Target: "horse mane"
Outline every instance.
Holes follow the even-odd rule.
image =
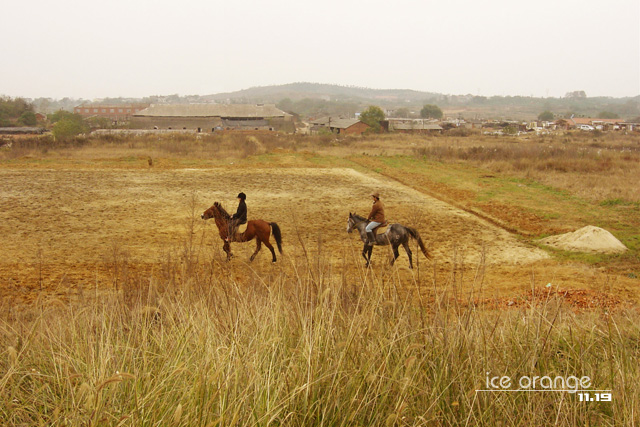
[[[355,219],[359,221],[366,221],[366,218],[362,217],[363,216],[358,215],[355,213],[351,214],[351,216]]]
[[[218,211],[221,216],[226,220],[230,220],[231,219],[231,215],[225,210],[221,203],[217,202],[215,202],[214,205]]]

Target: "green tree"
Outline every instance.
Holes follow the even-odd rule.
[[[554,115],[551,111],[545,110],[547,111],[544,111],[538,115],[538,120],[545,121],[550,121],[554,119]]]
[[[19,123],[25,126],[35,126],[37,123],[36,114],[32,111],[25,111],[20,117],[18,120]]]
[[[52,131],[55,139],[58,140],[65,140],[88,131],[88,127],[83,120],[82,116],[62,110],[60,110],[50,116],[50,120],[54,123]]]
[[[25,120],[30,120],[31,116],[33,113],[33,108],[32,104],[21,98],[0,97],[0,126],[16,126],[16,124],[23,125],[23,115]],[[35,120],[35,115],[32,116]]]
[[[74,121],[82,121],[82,117],[80,115],[64,110],[59,110],[47,116],[51,122],[51,123],[55,123],[64,119],[66,119]]]
[[[587,97],[586,92],[582,90],[583,91],[577,91],[569,92],[565,94],[565,98],[574,99],[586,99]]]
[[[436,105],[432,104],[425,104],[420,112],[421,117],[424,118],[431,118],[440,119],[443,117],[443,113],[441,109]]]
[[[383,111],[380,107],[376,106],[370,106],[360,113],[360,120],[370,126],[374,132],[380,132],[381,128],[380,122],[385,119],[385,115]]]

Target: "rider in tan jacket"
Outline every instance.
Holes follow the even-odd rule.
[[[371,222],[366,226],[366,230],[368,238],[368,244],[375,244],[375,238],[373,230],[385,222],[384,206],[379,197],[381,195],[377,192],[374,192],[370,195],[373,199],[373,204],[372,209],[367,220]]]

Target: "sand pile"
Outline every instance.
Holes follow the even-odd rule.
[[[601,253],[620,253],[627,250],[626,246],[623,244],[609,232],[601,228],[593,226],[587,226],[573,232],[541,239],[540,242],[546,245],[557,248],[570,251]]]

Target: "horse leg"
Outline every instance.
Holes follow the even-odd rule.
[[[249,261],[253,261],[253,260],[260,251],[261,246],[262,248],[262,242],[259,240],[261,239],[256,239],[256,249],[255,251],[249,260]]]
[[[370,255],[369,253],[369,258],[367,258],[368,248],[369,250],[369,245],[366,244],[363,246],[362,255],[366,262],[366,266],[368,267],[370,263]]]
[[[395,265],[394,264],[399,255],[398,249],[399,245],[393,244],[392,247],[393,252],[393,256],[391,260],[391,265]]]
[[[227,261],[229,261],[233,256],[232,251],[231,253],[230,243],[225,240],[223,248],[224,251],[227,255]]]
[[[367,268],[370,264],[370,261],[372,249],[372,246],[366,244],[363,246],[362,255],[366,262],[366,263]]]
[[[268,240],[264,240],[264,243],[267,248],[271,251],[272,257],[272,263],[275,263],[277,260],[274,248],[273,247]]]
[[[412,258],[412,253],[408,240],[402,243],[402,244],[408,256],[410,265],[410,268],[413,269]]]

